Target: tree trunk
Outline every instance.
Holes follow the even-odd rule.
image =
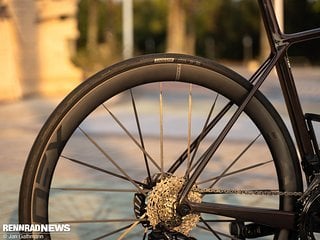
[[[88,23],[87,38],[87,42],[86,47],[90,54],[94,53],[97,49],[98,45],[98,4],[97,0],[90,0],[88,6]]]
[[[186,39],[186,13],[182,3],[182,0],[170,0],[168,5],[169,9],[168,14],[167,37],[167,52],[178,52],[182,53],[185,52],[185,47],[184,47]]]

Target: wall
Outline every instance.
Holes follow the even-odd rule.
[[[77,0],[10,0],[0,0],[1,9],[7,9],[0,11],[0,54],[0,101],[12,100],[21,98],[26,96],[41,95],[47,96],[58,95],[65,95],[80,83],[82,75],[82,71],[74,66],[71,61],[75,42],[78,36],[76,19],[75,17],[77,9]]]

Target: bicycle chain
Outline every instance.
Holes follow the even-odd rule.
[[[303,193],[301,192],[284,192],[272,190],[254,190],[234,189],[222,189],[204,188],[206,189],[201,189],[200,188],[199,193],[204,194],[229,194],[248,195],[255,195],[274,196],[291,196],[298,197],[302,196]]]

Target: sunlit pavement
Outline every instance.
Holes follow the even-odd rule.
[[[0,197],[0,225],[10,223],[18,223],[18,198],[20,183],[24,166],[28,153],[37,134],[45,120],[62,98],[51,99],[37,98],[32,98],[21,101],[0,104]],[[298,91],[301,95],[302,104],[306,112],[311,112],[320,113],[319,109],[320,97],[320,68],[308,68],[298,68],[293,72],[297,79],[297,85]],[[275,73],[271,72],[271,79],[263,84],[262,89],[263,93],[268,97],[283,117],[288,124],[288,118],[283,104],[283,100],[280,96],[280,90],[278,84],[274,79]],[[233,68],[245,76],[250,76],[251,73],[240,67]]]

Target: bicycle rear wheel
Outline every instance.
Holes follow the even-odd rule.
[[[19,216],[21,223],[60,223],[70,224],[71,232],[62,237],[68,238],[103,239],[149,239],[165,239],[160,229],[169,229],[179,240],[191,236],[199,239],[231,239],[228,225],[236,219],[204,214],[191,214],[185,219],[178,218],[175,212],[176,196],[188,177],[194,170],[208,147],[215,139],[252,85],[235,72],[203,58],[174,54],[159,54],[134,58],[105,69],[90,78],[73,91],[54,111],[41,130],[32,148],[27,161],[20,189]],[[240,195],[235,189],[268,193],[272,191],[298,192],[302,190],[301,173],[292,141],[279,115],[259,91],[250,102],[198,179],[189,196],[194,201],[207,201],[244,206],[258,206],[291,211],[295,208],[296,198],[291,196],[280,196]],[[292,238],[292,232],[280,229],[270,238],[287,239]],[[201,190],[210,188],[216,194],[200,194]],[[43,235],[48,238],[61,238],[61,234]]]

